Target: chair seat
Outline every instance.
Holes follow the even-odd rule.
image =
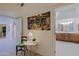
[[[16,48],[17,51],[24,51],[25,47],[25,45],[17,45]]]
[[[26,44],[22,43],[17,45],[18,47],[21,46],[26,46],[24,45]]]

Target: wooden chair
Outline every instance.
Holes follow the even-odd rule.
[[[27,41],[27,36],[21,36],[21,43],[17,45],[16,46],[16,56],[18,52],[19,51],[23,51],[24,53],[24,57],[27,49],[27,47],[28,46],[24,45],[24,41]]]

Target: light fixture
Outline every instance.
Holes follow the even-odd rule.
[[[70,21],[68,22],[64,22],[60,24],[66,24],[67,25],[68,24],[72,24],[73,22],[74,21]]]
[[[22,4],[19,6],[23,7],[24,5],[24,3],[20,3]]]

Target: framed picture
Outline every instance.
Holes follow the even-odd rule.
[[[28,17],[28,29],[31,30],[50,30],[50,12],[46,12],[46,13],[39,14],[34,16]]]
[[[78,32],[79,30],[79,23],[78,25]]]
[[[65,25],[61,24],[57,24],[57,28],[59,32],[63,32],[64,31],[64,27],[63,26]]]
[[[59,25],[61,26],[61,31],[64,31],[63,25],[64,26],[63,24]]]
[[[6,37],[6,25],[4,24],[0,24],[0,38],[5,37]]]

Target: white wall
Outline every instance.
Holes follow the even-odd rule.
[[[79,17],[79,4],[73,4],[71,5],[70,5],[58,8],[55,9],[56,13],[56,17],[54,17],[58,20],[62,20],[70,18],[74,18]]]
[[[16,41],[18,40],[14,39],[13,34],[13,26],[14,20],[6,17],[0,17],[0,24],[6,24],[6,37],[5,38],[1,38],[0,41],[0,55],[4,55],[2,56],[6,55],[10,55],[8,56],[12,55],[16,55]],[[19,35],[15,33],[17,35],[15,36]],[[17,27],[18,27],[18,26],[17,25]],[[17,38],[18,38],[19,37],[17,37]]]
[[[71,19],[74,18],[76,19],[72,19],[75,21],[74,28],[75,29],[74,32],[75,34],[79,34],[78,30],[77,32],[78,27],[77,29],[77,24],[79,21],[77,17],[79,17],[79,4],[77,4],[73,5],[75,4],[68,6],[57,9],[56,12],[58,13],[56,17],[56,21],[61,21],[71,18]],[[75,55],[79,56],[79,44],[67,42],[60,41],[56,41],[56,55],[59,56],[68,56],[71,55],[69,56]]]
[[[30,15],[29,16],[33,16],[33,15],[37,14],[41,13],[39,14],[50,11],[51,13],[51,30],[50,31],[44,30],[28,30],[27,28],[27,18],[24,20],[24,22],[26,25],[26,26],[24,25],[24,30],[25,28],[24,32],[25,36],[28,32],[32,32],[35,39],[36,37],[38,44],[36,48],[32,49],[34,51],[37,53],[39,53],[41,55],[47,56],[45,55],[49,56],[53,56],[54,54],[54,42],[53,44],[54,38],[54,28],[53,30],[54,24],[53,26],[54,20],[53,22],[54,18],[54,12],[48,9],[40,8],[42,9],[35,9],[31,11],[36,11],[34,14],[34,12],[30,13],[30,10],[29,13]],[[26,15],[27,17],[28,17],[28,15]],[[38,7],[37,6],[37,8],[38,8]],[[26,21],[26,22],[25,22],[25,21]]]
[[[58,33],[68,33],[79,34],[78,27],[79,21],[79,17],[75,17],[77,18],[71,18],[62,20],[58,21],[60,20],[56,21],[56,28],[55,32]],[[72,30],[73,28],[72,32],[70,29],[71,29],[69,26],[71,24],[63,25],[63,29],[65,30],[61,31],[60,31],[58,27],[59,24],[67,22],[71,22],[72,21]]]

